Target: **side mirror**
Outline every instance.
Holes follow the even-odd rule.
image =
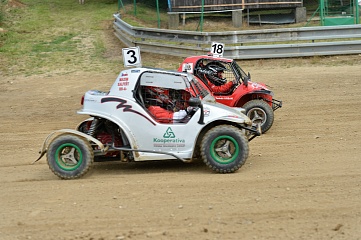
[[[200,124],[204,124],[204,114],[203,105],[200,99],[201,98],[195,97],[191,97],[188,102],[189,106],[194,107],[199,107],[201,109],[201,113],[200,118],[198,122]]]
[[[247,76],[244,77],[243,82],[246,87],[248,86],[248,81],[250,81],[251,77],[250,73],[248,72]]]
[[[189,104],[189,106],[194,107],[200,107],[201,103],[201,100],[200,99],[195,97],[191,97],[188,102]]]
[[[250,76],[248,72],[248,76],[245,76],[243,82],[246,87],[248,86],[248,82],[250,78]]]

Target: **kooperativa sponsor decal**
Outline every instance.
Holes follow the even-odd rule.
[[[153,143],[154,147],[185,147],[185,139],[183,139],[177,138],[171,127],[168,127],[168,128],[163,135],[163,137],[161,138],[154,137],[153,139]]]

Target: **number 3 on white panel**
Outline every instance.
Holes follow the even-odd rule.
[[[139,47],[133,47],[131,48],[123,48],[122,50],[124,65],[126,67],[141,66],[141,62],[140,51]]]
[[[211,52],[213,56],[218,57],[223,57],[224,49],[224,44],[222,43],[213,42],[211,46]]]

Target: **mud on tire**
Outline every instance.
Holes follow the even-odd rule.
[[[208,131],[204,136],[201,143],[200,149],[202,158],[205,164],[214,171],[220,173],[231,173],[237,171],[245,162],[248,157],[249,150],[248,143],[244,135],[241,130],[233,126],[225,125],[221,125],[213,128]]]
[[[65,133],[58,136],[50,143],[47,152],[47,162],[52,172],[59,177],[63,179],[73,179],[78,178],[84,175],[88,172],[92,165],[94,161],[94,156],[92,148],[90,144],[87,140],[83,138],[69,133]]]

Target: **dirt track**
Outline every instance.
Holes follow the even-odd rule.
[[[284,107],[276,111],[275,123],[268,133],[250,142],[250,155],[245,165],[237,173],[221,175],[212,173],[201,163],[187,164],[176,162],[154,162],[127,164],[116,162],[96,163],[91,172],[79,180],[67,181],[58,179],[48,168],[45,158],[33,165],[44,138],[53,130],[64,128],[74,128],[84,117],[76,115],[82,94],[89,89],[108,90],[117,74],[105,74],[77,71],[63,75],[52,73],[41,76],[25,76],[0,77],[0,98],[1,104],[0,133],[1,158],[0,165],[0,240],[23,239],[208,239],[361,239],[361,136],[360,132],[361,107],[360,56],[354,65],[323,66],[319,64],[303,66],[267,64],[261,67],[261,62],[250,63],[246,70],[251,72],[254,81],[264,81],[274,90],[276,98],[284,101]]]

